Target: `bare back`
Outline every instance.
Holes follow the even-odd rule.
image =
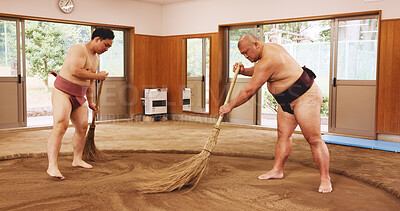
[[[96,53],[92,53],[86,48],[85,43],[79,43],[74,45],[70,48],[64,61],[63,65],[59,74],[67,80],[80,85],[85,86],[89,86],[89,80],[80,78],[74,76],[74,71],[82,69],[95,73],[96,73],[99,65],[99,58]]]
[[[294,84],[301,75],[303,71],[301,67],[289,54],[282,46],[272,43],[264,43],[264,46],[261,59],[255,65],[255,71],[264,71],[268,72],[267,86],[270,93],[275,94],[281,93]]]

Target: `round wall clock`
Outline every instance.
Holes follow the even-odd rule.
[[[62,12],[67,13],[71,13],[73,10],[75,6],[73,0],[59,0],[59,4],[58,2],[60,8]]]

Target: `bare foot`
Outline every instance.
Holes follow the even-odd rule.
[[[94,168],[93,167],[93,166],[89,164],[82,160],[77,160],[79,161],[73,161],[72,164],[73,167],[80,167],[90,169]]]
[[[61,180],[64,180],[65,178],[58,169],[56,170],[48,169],[47,171],[48,175],[52,177],[53,178]]]
[[[259,176],[258,179],[264,180],[271,179],[279,179],[283,178],[284,174],[283,176],[283,173],[280,173],[273,170],[272,170],[268,172]]]
[[[318,192],[323,193],[328,193],[332,192],[333,189],[332,186],[330,179],[331,178],[326,178],[328,179],[321,179],[321,183],[319,188],[318,191]]]

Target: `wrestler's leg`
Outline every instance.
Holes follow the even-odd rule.
[[[71,105],[69,99],[69,95],[62,92],[55,88],[52,93],[53,120],[53,129],[48,139],[47,143],[48,167],[47,172],[50,176],[55,177],[60,179],[64,179],[64,177],[61,173],[59,169],[57,160],[58,156],[61,146],[62,139],[68,127],[69,123],[69,118],[71,110]]]
[[[293,132],[297,126],[297,122],[294,115],[287,113],[282,110],[281,106],[279,106],[277,114],[277,118],[278,128],[277,130],[278,134],[278,138],[275,151],[275,159],[273,169],[257,178],[262,179],[269,179],[274,178],[276,179],[283,178],[283,168],[285,163],[291,152],[292,148],[292,139],[291,137]]]
[[[88,124],[88,112],[87,103],[85,102],[84,104],[72,111],[71,116],[71,121],[75,127],[75,131],[72,140],[74,152],[73,160],[72,165],[74,167],[93,168],[93,166],[89,164],[82,160],[82,156],[85,143],[86,139],[86,135]]]
[[[301,97],[294,102],[294,110],[295,116],[298,122],[303,134],[305,138],[308,142],[310,146],[314,159],[319,169],[321,181],[320,186],[318,191],[323,193],[327,193],[332,191],[332,187],[329,174],[329,152],[327,147],[325,143],[321,137],[320,111],[322,102],[322,95],[320,89],[314,82],[314,86]]]

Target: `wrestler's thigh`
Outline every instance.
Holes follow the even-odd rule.
[[[304,136],[307,140],[315,136],[320,137],[321,133],[321,125],[320,112],[322,101],[322,96],[318,87],[315,83],[312,88],[296,101],[293,107],[295,117],[301,129]]]
[[[52,101],[53,117],[53,121],[54,125],[59,124],[63,124],[64,126],[68,126],[70,118],[70,115],[72,107],[69,99],[69,95],[65,94],[65,93],[55,88],[54,87],[52,94]]]
[[[86,129],[88,125],[88,109],[87,102],[86,102],[71,112],[71,121],[74,125],[77,128]]]
[[[281,107],[282,106],[278,106],[277,118],[277,122],[278,138],[282,139],[282,138],[286,139],[290,138],[292,134],[297,126],[298,125],[294,115],[291,114],[283,111]]]

